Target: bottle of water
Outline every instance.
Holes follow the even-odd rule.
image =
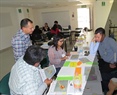
[[[78,52],[80,56],[83,56],[83,46],[81,44],[79,47],[79,52]]]
[[[68,24],[68,29],[71,30],[71,26],[69,25]]]

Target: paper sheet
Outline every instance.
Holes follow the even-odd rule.
[[[40,70],[41,78],[42,76],[43,81],[48,78],[49,79],[51,79],[56,72],[55,66],[54,65],[50,65],[50,66]]]

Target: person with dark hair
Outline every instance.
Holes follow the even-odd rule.
[[[50,31],[50,26],[49,28],[48,23],[45,23],[42,29],[45,33],[46,32]]]
[[[21,28],[17,33],[12,39],[12,43],[13,51],[15,60],[16,62],[19,58],[20,56],[21,58],[22,54],[23,56],[26,50],[31,44],[30,38],[29,34],[32,34],[34,29],[33,28],[33,23],[30,19],[26,18],[24,19],[22,19],[20,23],[20,26]]]
[[[11,70],[9,81],[9,83],[10,91],[11,95],[42,95],[46,89],[48,85],[49,87],[50,83],[51,85],[52,79],[47,79],[44,81],[42,81],[42,78],[39,71],[41,69],[40,66],[40,62],[42,61],[46,54],[42,49],[37,46],[36,46],[32,45],[34,46],[29,46],[26,51],[24,56],[20,57],[18,61],[14,64]]]
[[[55,23],[51,29],[51,34],[54,34],[52,35],[57,34],[60,32],[56,24]]]
[[[63,48],[64,36],[61,34],[57,34],[59,35],[55,35],[53,39],[53,45],[49,48],[48,52],[49,62],[50,60],[50,65],[55,65],[56,69],[56,75],[57,75],[60,69],[63,65],[63,64],[68,57],[66,56],[70,56],[70,53],[66,53]]]
[[[100,27],[101,28],[96,29],[95,34],[94,42],[95,40],[95,42],[99,42],[100,43],[98,49],[100,55],[104,62],[103,64],[106,63],[106,65],[110,66],[109,67],[104,69],[103,71],[107,72],[112,71],[114,71],[112,70],[116,67],[115,64],[112,64],[116,62],[114,61],[117,61],[117,56],[116,59],[114,55],[117,54],[117,42],[113,39],[109,37],[106,37],[105,34],[105,29],[104,29]]]
[[[62,27],[59,23],[58,25],[58,21],[54,21],[54,24],[56,24],[60,32],[61,30],[62,32]]]
[[[101,58],[101,59],[98,60],[99,66],[100,71],[102,76],[102,84],[104,84],[103,89],[107,89],[106,90],[108,89],[108,82],[109,82],[111,78],[116,77],[117,77],[117,74],[115,73],[110,73],[117,70],[117,42],[113,39],[109,37],[108,38],[105,34],[105,29],[104,29],[100,27],[101,28],[97,28],[95,31],[95,35],[94,40],[95,44],[92,44],[92,41],[91,44],[90,48],[92,48],[95,46],[93,45],[100,44],[96,46],[98,46],[97,50],[95,49],[97,51],[98,51]]]
[[[48,23],[45,23],[42,29],[45,35],[44,34],[45,37],[43,38],[46,38],[46,35],[50,41],[52,36],[52,35],[50,31],[50,26],[49,28]]]
[[[38,25],[36,25],[34,30],[32,34],[30,34],[30,38],[32,41],[33,46],[35,42],[41,40],[43,40],[42,33],[42,31],[40,30]]]

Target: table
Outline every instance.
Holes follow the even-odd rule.
[[[58,75],[56,80],[52,82],[51,86],[50,87],[49,91],[47,95],[103,95],[101,84],[101,77],[98,66],[96,63],[92,68],[92,65],[87,63],[83,63],[79,66],[75,66],[75,65],[73,66],[72,64],[72,67],[69,67],[65,66],[65,64],[64,65],[61,69]],[[80,91],[75,89],[73,85],[73,81],[74,73],[76,69],[77,68],[82,68],[81,72],[82,74],[82,88],[81,88],[82,90]],[[84,73],[84,68],[87,68],[88,67],[89,69],[94,68],[95,68],[95,73],[97,77],[98,75],[97,80],[91,81],[93,80],[87,80],[86,82],[86,77]],[[56,87],[57,81],[61,81],[66,80],[68,79],[68,84],[66,92],[57,92],[53,91],[55,90],[54,88]],[[84,58],[88,58],[92,63],[94,59],[94,56],[92,55],[90,55]],[[81,58],[83,58],[83,56],[81,57],[77,60],[69,60],[71,59],[66,60],[66,62],[65,63],[68,61],[75,62],[76,62]],[[69,85],[72,83],[72,86]]]
[[[91,55],[91,54],[87,56],[84,56],[84,53],[83,55],[79,55],[79,57],[75,59],[71,59],[73,55],[78,55],[78,51],[76,52],[72,52],[70,57],[65,62],[63,66],[57,76],[57,79],[53,81],[51,85],[50,84],[50,88],[47,95],[103,95],[101,84],[101,79],[102,81],[98,65],[97,60],[95,60],[95,62],[94,61],[94,60],[96,56],[97,55]],[[64,85],[66,89],[64,91],[59,87],[61,87],[60,84],[63,84]],[[75,88],[74,81],[75,81],[78,80],[77,83],[77,87],[78,85],[79,89],[77,88]],[[78,44],[79,46],[79,42],[76,42],[75,45]],[[85,43],[84,46],[82,45],[83,47],[87,45]],[[78,83],[80,83],[79,87],[78,84]],[[94,64],[92,63],[96,63]]]

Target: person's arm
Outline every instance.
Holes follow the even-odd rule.
[[[114,39],[110,38],[109,43],[110,46],[114,53],[117,53],[117,43]]]
[[[56,32],[57,35],[60,31],[57,27]]]
[[[95,42],[91,42],[90,47],[90,54],[96,54],[97,51],[99,46],[99,42],[93,43]]]
[[[47,84],[43,82],[40,86],[38,85],[32,80],[33,81],[27,81],[25,86],[23,90],[23,93],[21,94],[26,95],[42,95],[47,87]]]
[[[115,91],[117,87],[116,83],[114,84],[115,83],[111,80],[113,79],[111,79],[108,85],[109,90],[106,95],[112,95],[114,91]]]
[[[115,57],[114,55],[116,54],[116,63],[117,61],[117,43],[114,39],[110,38],[109,43],[110,46],[113,52],[113,57]],[[114,59],[113,61],[115,61],[115,58]]]
[[[59,28],[62,32],[62,27],[63,26],[59,25]]]
[[[48,31],[50,31],[50,27],[48,27]]]
[[[90,54],[96,54],[99,46],[99,42],[97,42],[95,41],[95,37],[94,37],[91,42],[90,45]]]

